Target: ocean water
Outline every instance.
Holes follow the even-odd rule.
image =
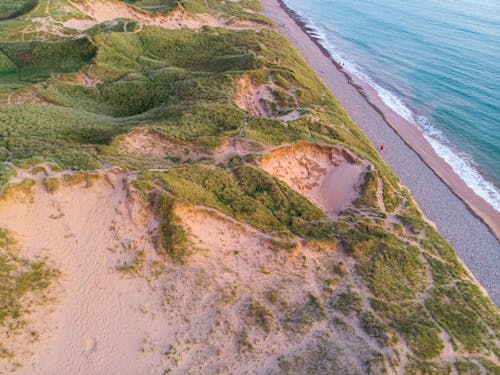
[[[420,128],[435,150],[475,192],[489,202],[496,210],[500,212],[500,0],[285,0],[286,4],[303,18],[316,38],[329,50],[333,58],[344,65],[345,69],[370,84],[387,105]]]

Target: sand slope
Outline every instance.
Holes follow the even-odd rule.
[[[500,244],[495,236],[471,210],[456,194],[466,201],[486,220],[494,231],[498,233],[499,213],[478,197],[453,173],[448,165],[436,155],[417,129],[410,124],[400,119],[378,100],[373,103],[387,116],[390,123],[398,129],[397,133],[381,115],[359,92],[356,87],[348,83],[347,78],[286,13],[277,0],[261,0],[265,15],[272,19],[278,26],[277,30],[291,41],[305,59],[325,83],[358,126],[377,148],[383,143],[386,147],[383,157],[388,165],[408,188],[426,217],[435,223],[440,233],[448,240],[459,256],[487,290],[491,298],[496,304],[500,306],[500,272]],[[434,171],[440,171],[437,176]]]
[[[353,155],[344,150],[309,144],[297,144],[299,145],[281,147],[272,151],[262,159],[261,167],[269,173],[285,182],[298,192],[307,197],[315,204],[326,212],[329,217],[333,217],[340,212],[348,207],[358,195],[357,188],[360,184],[363,176],[367,169],[366,163],[357,162]]]
[[[102,22],[109,21],[120,18],[139,21],[142,29],[143,25],[160,27],[168,29],[179,29],[183,28],[198,29],[205,25],[217,27],[236,28],[256,28],[260,26],[257,23],[245,21],[232,22],[230,26],[226,24],[227,20],[222,18],[204,14],[194,15],[189,14],[183,10],[177,9],[166,14],[160,14],[152,15],[137,8],[128,5],[118,0],[90,0],[76,1],[74,0],[70,3],[88,17],[88,19],[71,19],[63,23],[64,26],[70,28],[82,31]]]
[[[40,341],[31,345],[24,345],[22,336],[15,339],[21,347],[28,348],[34,354],[14,358],[24,365],[18,373],[60,374],[93,373],[117,374],[128,368],[131,373],[149,373],[150,362],[141,360],[139,350],[142,338],[151,335],[161,338],[162,330],[155,320],[140,310],[154,312],[159,306],[158,296],[149,290],[144,280],[127,279],[114,269],[141,249],[154,257],[154,251],[148,234],[149,216],[140,205],[128,200],[120,174],[108,173],[105,177],[101,175],[91,188],[84,185],[64,187],[52,195],[45,192],[40,184],[36,185],[33,203],[27,204],[21,201],[9,201],[0,205],[0,227],[10,230],[20,245],[23,255],[29,258],[46,257],[63,273],[57,289],[55,304],[43,307],[32,316],[33,329],[39,332]]]
[[[17,181],[30,176],[38,180],[31,200],[21,195],[0,203],[0,226],[9,230],[18,242],[21,255],[31,259],[44,257],[61,271],[61,279],[51,290],[55,301],[38,307],[27,319],[28,323],[21,334],[1,341],[17,355],[13,360],[0,359],[0,371],[13,369],[18,364],[17,374],[163,374],[167,371],[179,374],[207,374],[278,373],[283,365],[304,358],[299,366],[323,366],[327,369],[344,368],[349,373],[363,373],[364,361],[374,360],[376,344],[357,328],[348,328],[349,319],[339,314],[323,314],[314,296],[323,294],[323,283],[330,273],[331,265],[341,260],[352,267],[352,260],[335,251],[334,243],[323,245],[313,242],[304,247],[299,244],[295,250],[281,250],[271,237],[209,208],[181,206],[175,209],[189,235],[192,255],[184,266],[158,254],[153,243],[158,223],[143,203],[127,189],[126,179],[133,179],[113,170],[76,183],[65,182],[53,195],[42,188],[43,172],[36,177],[22,171]],[[39,340],[31,343],[28,332],[37,332]],[[319,360],[317,356],[326,350],[330,357]]]

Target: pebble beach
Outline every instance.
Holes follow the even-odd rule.
[[[278,0],[262,0],[263,14],[274,21],[278,32],[290,40],[331,91],[353,120],[376,147],[384,146],[382,157],[399,178],[409,189],[425,216],[435,224],[437,228],[453,247],[458,255],[496,304],[500,306],[500,245],[498,238],[500,231],[500,214],[472,191],[432,149],[418,129],[399,116],[386,106],[368,86],[348,75],[307,32],[300,20]]]

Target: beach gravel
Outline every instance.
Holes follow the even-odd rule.
[[[383,117],[360,93],[357,88],[349,83],[346,77],[321,50],[315,43],[287,14],[279,5],[277,0],[262,0],[263,13],[274,21],[279,32],[290,40],[329,88],[354,121],[377,148],[384,143],[385,149],[382,156],[395,173],[408,188],[426,217],[435,224],[440,233],[447,239],[461,259],[485,289],[496,305],[500,307],[500,244],[494,235],[426,164],[414,150],[408,146]]]

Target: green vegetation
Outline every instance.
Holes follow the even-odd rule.
[[[123,32],[127,33],[139,31],[140,26],[138,22],[128,19],[115,19],[111,21],[106,21],[96,25],[86,30],[85,31],[85,35],[93,37],[103,33],[118,32]]]
[[[309,294],[304,302],[291,307],[288,311],[282,323],[287,330],[297,333],[301,333],[303,334],[309,331],[312,325],[317,322],[324,320],[326,317],[325,308],[321,302],[316,296]]]
[[[256,301],[251,301],[248,307],[246,315],[246,323],[259,329],[266,335],[270,333],[272,329],[273,323],[273,316],[271,312],[264,306],[260,303]]]
[[[417,235],[422,234],[426,227],[425,221],[419,218],[405,216],[397,215],[397,218],[406,226],[408,226],[412,233]]]
[[[98,33],[91,40],[80,39],[51,43],[41,41],[6,43],[0,45],[5,57],[4,74],[17,75],[20,66],[21,79],[49,80],[50,84],[40,83],[32,87],[40,97],[57,105],[47,106],[24,104],[13,106],[3,105],[0,125],[0,135],[4,140],[12,161],[19,163],[23,159],[39,157],[56,162],[64,168],[79,169],[93,169],[98,167],[98,160],[109,158],[101,152],[115,137],[139,126],[152,127],[171,139],[197,143],[211,149],[221,144],[227,137],[234,136],[244,125],[244,113],[230,103],[235,92],[237,79],[245,74],[270,76],[295,87],[299,103],[320,118],[321,125],[316,131],[333,130],[324,134],[314,134],[315,138],[334,144],[340,141],[349,141],[349,146],[363,155],[368,153],[375,163],[380,164],[375,152],[298,54],[286,46],[288,42],[273,32],[234,31],[206,28],[201,32],[144,27],[140,33],[111,32],[106,36]],[[247,135],[261,142],[275,144],[308,139],[309,122],[300,119],[291,123],[286,128],[281,121],[248,117]],[[72,75],[59,73],[74,71],[90,60],[96,55],[92,70],[87,73],[91,79],[105,83],[95,86],[76,85],[71,79]],[[320,112],[315,105],[324,95],[329,98]],[[276,57],[281,61],[287,70],[275,65]],[[32,53],[29,59],[24,59],[24,51]],[[67,57],[59,60],[61,54]]]
[[[175,204],[174,200],[168,194],[162,194],[159,198],[156,209],[156,213],[160,218],[160,223],[158,241],[159,244],[163,249],[174,261],[182,263],[187,255],[189,254],[187,247],[187,238],[183,228],[174,212]]]
[[[74,72],[83,66],[89,63],[91,59],[95,56],[96,50],[94,45],[87,38],[73,39],[57,42],[34,41],[26,42],[14,42],[0,43],[0,53],[4,55],[16,68],[19,81],[31,81],[43,79],[54,73],[61,73]],[[9,74],[12,70],[12,65],[4,64],[4,70],[0,72],[0,76]]]
[[[464,360],[457,360],[455,363],[455,368],[456,368],[459,375],[477,375],[481,374],[481,370],[479,366],[476,364],[470,361]]]
[[[480,358],[479,362],[480,362],[482,366],[486,369],[487,373],[495,374],[496,375],[500,374],[500,366],[497,364],[486,358]]]
[[[2,327],[8,324],[11,329],[15,329],[22,324],[22,315],[28,312],[30,307],[28,301],[39,303],[43,300],[44,293],[51,284],[54,278],[58,275],[58,271],[47,265],[44,261],[36,262],[30,262],[25,259],[13,255],[14,244],[9,235],[4,229],[0,229],[0,326]]]
[[[144,266],[145,260],[145,255],[144,251],[140,250],[134,254],[134,258],[129,262],[125,262],[124,264],[117,267],[117,270],[124,273],[128,274],[135,275],[139,274],[142,270]]]
[[[349,253],[358,261],[356,269],[376,297],[383,297],[389,300],[413,299],[423,292],[426,283],[425,272],[425,267],[420,257],[419,249],[404,241],[377,225],[358,224],[357,230],[351,230],[344,235],[348,245]]]
[[[48,177],[50,178],[45,178],[43,181],[43,185],[45,189],[48,193],[54,193],[59,189],[60,185],[60,179],[56,177]]]
[[[202,205],[220,210],[238,220],[246,222],[266,231],[276,232],[289,231],[301,236],[315,238],[328,235],[329,225],[323,213],[306,199],[285,184],[261,170],[247,165],[238,166],[231,169],[198,165],[175,168],[169,171],[154,174],[158,184],[178,198],[195,205]]]
[[[79,11],[69,0],[2,0],[0,7],[0,41],[30,41],[34,40],[53,41],[59,41],[80,36],[75,30],[65,27],[62,23],[71,19],[88,19],[88,16]]]
[[[439,327],[431,318],[420,304],[410,302],[406,303],[393,304],[373,299],[371,304],[378,314],[383,317],[386,322],[403,336],[407,344],[418,358],[425,359],[429,359],[434,358],[441,354],[444,348],[444,344],[439,336]]]
[[[443,375],[447,375],[451,374],[451,366],[448,364],[437,364],[433,362],[422,361],[415,358],[410,357],[409,362],[405,369],[405,373],[412,375]]]
[[[170,0],[122,0],[125,2],[138,8],[151,13],[166,13],[178,7],[179,2]]]
[[[494,314],[494,309],[482,295],[476,286],[469,282],[459,281],[455,287],[436,287],[432,289],[430,298],[426,301],[426,305],[432,315],[447,331],[455,343],[459,343],[463,345],[466,350],[472,352],[480,351],[484,347],[495,348],[496,333],[492,332],[484,322],[494,317],[490,324],[497,329],[500,327],[500,322]],[[480,299],[482,302],[475,301],[470,299]]]
[[[22,181],[18,183],[10,183],[4,186],[3,192],[0,196],[0,201],[6,201],[12,199],[17,199],[22,201],[29,202],[33,199],[33,188],[35,184],[34,180],[26,178]]]
[[[66,19],[87,17],[65,0],[40,0],[40,7],[32,7],[31,1],[7,0],[0,4],[0,186],[4,186],[18,167],[28,168],[42,162],[52,162],[53,168],[76,171],[59,178],[44,178],[43,187],[52,194],[62,186],[84,185],[90,188],[100,175],[87,172],[115,164],[138,176],[130,186],[150,204],[160,222],[156,239],[158,247],[172,262],[187,263],[193,250],[175,208],[177,204],[206,206],[265,232],[266,240],[278,255],[295,259],[305,278],[317,278],[318,295],[305,292],[303,301],[288,302],[275,288],[262,299],[243,303],[245,321],[236,341],[241,354],[253,349],[279,325],[287,335],[307,335],[317,323],[325,321],[362,348],[364,341],[354,332],[363,330],[384,351],[366,354],[365,372],[382,373],[389,367],[396,371],[401,358],[394,348],[398,343],[408,349],[408,363],[404,373],[450,373],[453,365],[458,373],[498,372],[498,338],[500,327],[498,310],[471,279],[448,243],[425,220],[409,194],[301,56],[281,35],[268,29],[235,31],[219,28],[168,30],[140,25],[138,21],[119,19],[96,25],[81,35],[62,26]],[[305,141],[345,149],[370,166],[353,206],[331,221],[315,204],[260,168],[263,149]],[[57,273],[43,262],[31,264],[14,256],[5,235],[0,232],[0,302],[0,322],[15,318],[25,310],[20,302],[31,290],[44,291]],[[222,16],[230,24],[252,21],[268,26],[270,22],[254,11],[260,8],[257,1],[180,0],[126,0],[131,5],[153,15],[177,10]],[[311,343],[277,359],[281,371],[293,373],[294,365],[315,373],[342,368],[349,374],[359,370],[339,360],[341,351],[328,338],[315,336]],[[263,103],[275,117],[295,109],[300,116],[292,121],[254,116],[234,105],[241,78],[250,79],[254,85],[267,85],[274,98]],[[127,151],[123,141],[135,142],[133,130],[140,128],[143,135],[164,141],[169,152],[154,154],[154,169],[140,158],[148,159],[150,150],[138,140],[136,147],[144,152],[144,157]],[[1,198],[18,197],[29,201],[34,181],[6,185]],[[137,248],[132,261],[117,268],[132,274],[143,270],[146,255]],[[224,157],[225,149],[244,141],[254,153]],[[45,32],[34,19],[44,18],[46,8],[57,27],[57,33]],[[303,249],[321,241],[330,244],[312,257],[304,256]],[[454,354],[446,353],[447,363],[443,363],[444,338],[449,336]],[[230,304],[237,297],[230,295],[225,301]]]
[[[4,163],[0,163],[0,186],[4,186],[8,181],[11,177],[15,175],[15,170],[11,165]]]
[[[0,21],[4,21],[10,19],[15,18],[27,13],[31,10],[38,4],[38,0],[3,0],[0,6]]]
[[[222,2],[215,0],[126,0],[121,0],[151,14],[161,13],[166,13],[175,9],[181,9],[193,14],[200,13],[219,14],[227,18],[230,24],[239,21],[250,21],[267,25],[273,24],[267,18],[253,12],[261,9],[258,1],[254,0],[233,1],[229,2]]]
[[[352,312],[360,314],[363,308],[363,302],[361,296],[357,293],[350,290],[342,293],[337,296],[336,297],[333,303],[333,307],[337,310],[341,312],[345,315],[347,315]]]
[[[385,347],[391,346],[397,343],[397,338],[392,330],[381,321],[371,312],[364,312],[361,317],[361,325],[364,331],[370,336],[374,338],[378,342],[380,346]]]
[[[365,206],[371,208],[378,208],[377,198],[378,182],[378,175],[376,171],[370,171],[365,174],[364,180],[361,186],[361,193],[354,203],[357,206]]]

